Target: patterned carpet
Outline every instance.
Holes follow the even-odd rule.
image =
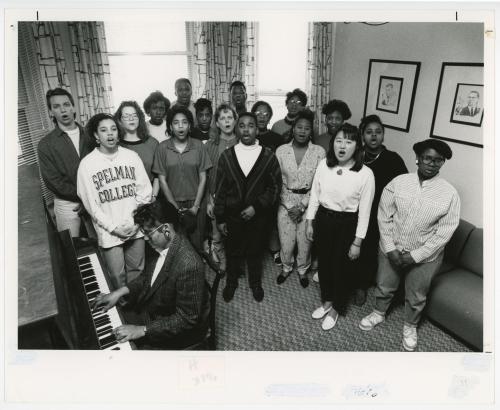
[[[311,312],[320,305],[320,295],[319,284],[312,281],[310,276],[310,286],[304,289],[300,285],[297,273],[293,272],[284,284],[276,285],[276,277],[281,269],[274,264],[270,255],[266,255],[264,261],[264,271],[263,286],[265,293],[264,300],[260,303],[255,301],[248,286],[247,277],[240,278],[239,286],[232,301],[227,304],[222,297],[222,291],[225,285],[225,279],[221,280],[217,300],[216,322],[217,336],[217,350],[248,351],[404,351],[402,344],[403,306],[396,306],[388,316],[386,321],[369,332],[361,331],[358,326],[359,321],[373,309],[373,289],[369,289],[367,301],[362,307],[350,305],[345,316],[339,318],[335,327],[329,331],[322,331],[321,320],[311,319]],[[424,318],[418,329],[419,343],[416,351],[435,352],[468,352],[472,350]],[[209,270],[209,280],[213,279],[214,273]]]

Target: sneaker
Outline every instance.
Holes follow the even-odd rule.
[[[322,323],[322,329],[326,331],[331,330],[335,325],[337,321],[339,314],[338,316],[338,312],[335,317],[334,319],[331,315],[326,315],[326,316]]]
[[[280,256],[280,252],[276,252],[275,254],[274,252],[273,258],[276,265],[281,266],[282,266],[282,261]]]
[[[359,324],[360,329],[367,331],[368,331],[372,330],[375,326],[385,321],[385,316],[374,311],[371,313],[363,318]]]
[[[331,305],[328,309],[324,309],[323,306],[321,306],[315,310],[312,314],[312,318],[315,319],[320,319],[324,317],[332,308],[332,306]]]
[[[260,286],[252,288],[252,293],[254,298],[257,302],[261,302],[263,300],[264,296],[264,291],[262,287]]]
[[[226,285],[223,291],[223,298],[225,302],[228,302],[232,300],[234,296],[236,288],[236,286],[228,285]]]
[[[403,332],[403,346],[406,351],[414,351],[417,346],[417,344],[418,340],[416,327],[415,327],[404,325]]]
[[[318,272],[315,272],[312,279],[313,279],[314,282],[319,283],[319,277]]]
[[[305,274],[303,275],[299,275],[299,281],[301,285],[303,288],[307,288],[309,284],[309,280],[307,276]]]
[[[354,304],[357,306],[363,306],[366,301],[366,294],[367,296],[366,290],[362,289],[356,289],[355,294],[354,300]]]

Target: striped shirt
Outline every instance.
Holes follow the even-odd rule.
[[[424,180],[421,185],[417,173],[401,175],[393,179],[384,189],[378,210],[378,221],[380,233],[380,248],[385,254],[396,249],[409,251],[413,259],[418,263],[430,262],[436,259],[443,250],[459,223],[460,213],[460,200],[456,189],[438,175],[428,180]]]

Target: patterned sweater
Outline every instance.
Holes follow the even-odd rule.
[[[270,149],[263,147],[259,156],[249,174],[245,176],[238,162],[234,146],[221,154],[218,165],[216,181],[215,204],[214,212],[218,224],[223,223],[231,216],[238,216],[247,206],[253,206],[258,216],[272,210],[278,200],[282,185],[282,179],[280,167],[277,159]]]

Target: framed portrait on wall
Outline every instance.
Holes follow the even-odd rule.
[[[420,67],[420,62],[390,60],[370,59],[366,91],[364,110],[364,116],[372,114],[378,115],[386,127],[405,132],[409,131]]]
[[[401,91],[403,83],[404,78],[396,77],[380,76],[377,104],[376,106],[378,110],[387,112],[398,113],[401,95]]]
[[[484,93],[483,71],[484,63],[454,63],[444,62],[442,66],[431,129],[431,137],[482,148],[482,124],[484,113],[483,99]]]

